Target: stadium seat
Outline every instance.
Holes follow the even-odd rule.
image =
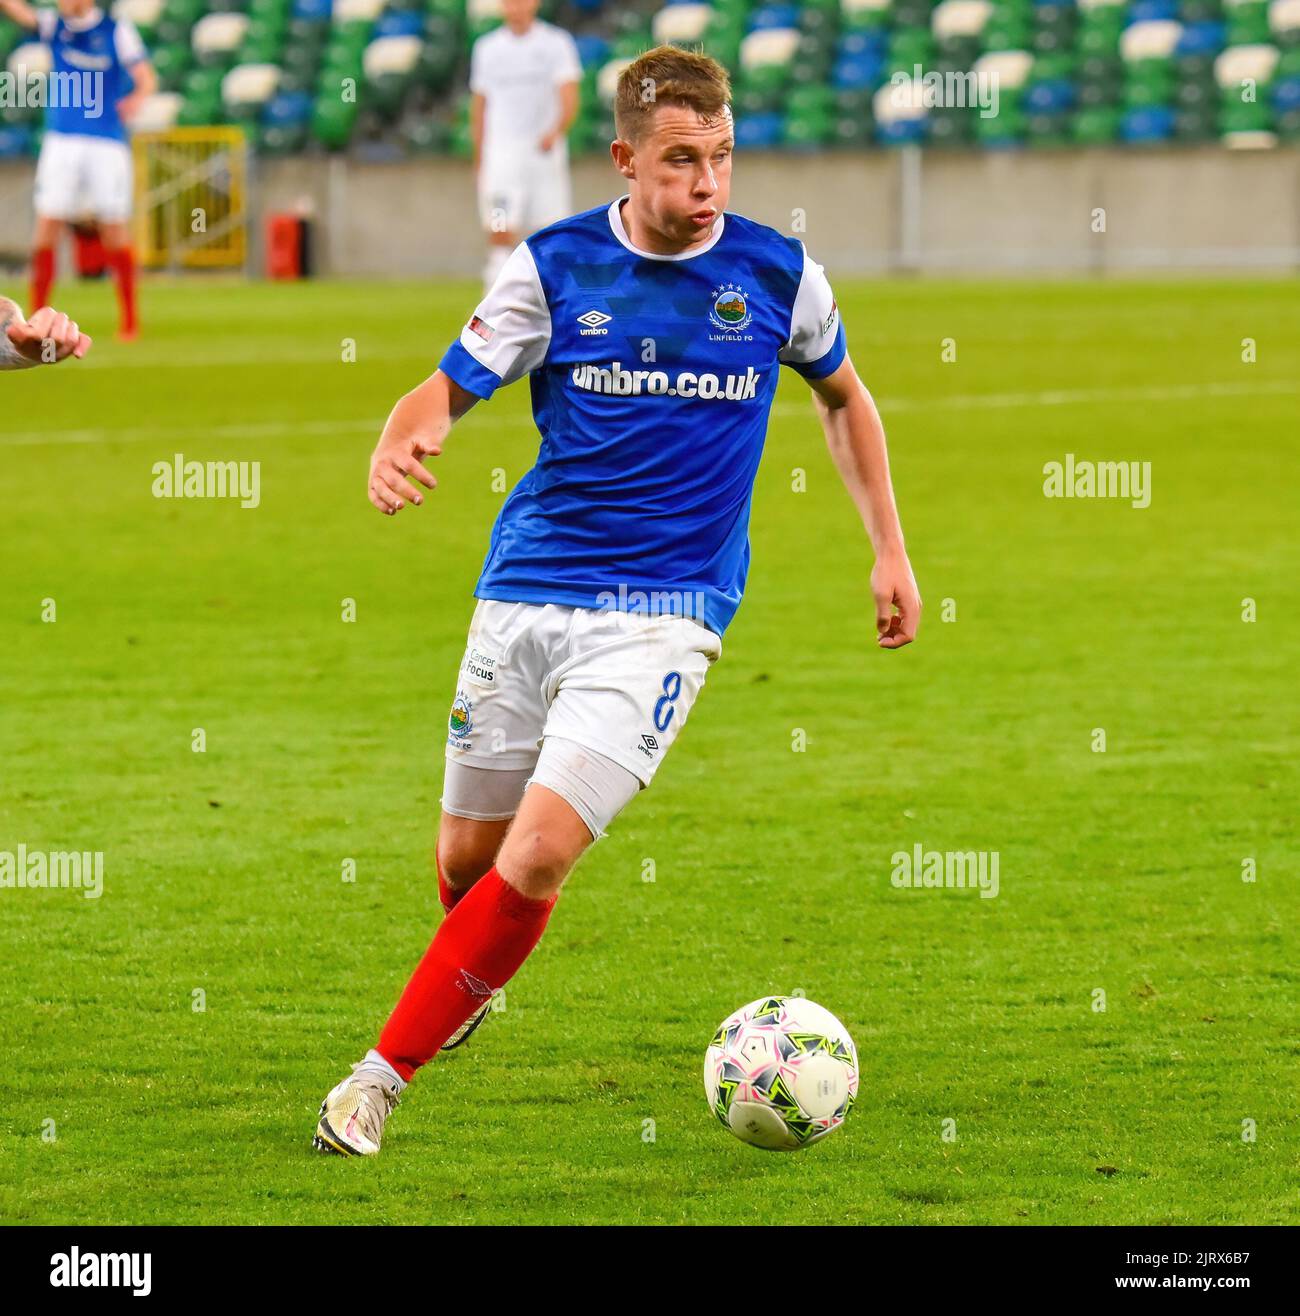
[[[736,144],[745,149],[766,149],[779,145],[783,127],[782,116],[775,111],[740,117],[736,123]]]
[[[1203,54],[1216,54],[1223,48],[1225,41],[1225,25],[1220,21],[1207,20],[1184,23],[1179,39],[1174,51],[1176,56]]]
[[[1126,110],[1121,118],[1119,131],[1121,139],[1132,144],[1160,143],[1166,141],[1173,135],[1174,117],[1172,109],[1167,106],[1157,105]]]
[[[358,23],[373,24],[378,20],[385,6],[385,0],[334,0],[332,19],[335,29]],[[473,8],[474,0],[471,0],[470,7]]]
[[[673,44],[688,45],[702,41],[714,14],[712,5],[705,3],[669,4],[653,16],[651,27],[653,38],[656,44]]]
[[[1228,92],[1239,93],[1245,83],[1250,83],[1257,87],[1264,86],[1270,81],[1279,61],[1280,55],[1277,48],[1269,43],[1227,47],[1214,62],[1214,75],[1219,87]]]
[[[159,92],[142,99],[132,121],[132,133],[163,132],[175,126],[185,99],[177,92]]]
[[[1155,21],[1176,21],[1181,17],[1177,0],[1133,0],[1128,9],[1127,21],[1130,26]]]
[[[1300,0],[1272,0],[1268,10],[1270,32],[1280,47],[1300,47]]]
[[[118,0],[111,6],[114,18],[128,20],[138,28],[143,36],[151,36],[157,27],[163,15],[165,0]]]
[[[988,0],[940,0],[932,12],[931,29],[936,40],[941,42],[956,37],[980,37],[994,10],[994,5]]]
[[[841,18],[845,30],[882,29],[888,27],[890,14],[891,0],[842,0],[841,9]]]
[[[199,63],[208,66],[233,63],[235,55],[245,36],[250,20],[245,13],[209,13],[200,18],[193,28],[192,37],[193,50]]]
[[[1028,50],[1010,50],[986,53],[977,60],[973,71],[982,78],[990,80],[998,85],[1001,95],[1011,92],[1018,92],[1026,84],[1034,64],[1034,56]]]
[[[1102,145],[1112,143],[1118,135],[1121,112],[1118,108],[1110,106],[1097,106],[1081,109],[1075,114],[1072,124],[1072,135],[1075,142],[1081,145]]]
[[[623,70],[633,61],[626,57],[617,57],[608,61],[600,70],[597,81],[597,92],[602,103],[608,106],[613,104],[616,95],[618,80]]]
[[[1165,19],[1137,22],[1126,28],[1120,38],[1119,46],[1121,57],[1127,62],[1151,60],[1166,60],[1172,57],[1182,33],[1182,25],[1176,20]]]
[[[878,140],[883,144],[894,146],[920,142],[926,136],[926,121],[929,110],[927,90],[919,79],[909,78],[904,80],[886,82],[874,94],[872,106]]]
[[[233,113],[245,107],[261,108],[275,92],[280,78],[280,67],[273,64],[242,64],[236,66],[226,73],[221,84],[221,97],[224,106]]]
[[[408,34],[379,36],[366,47],[363,58],[363,71],[367,88],[366,104],[386,119],[395,118],[400,109],[421,53],[422,43],[419,35]]]

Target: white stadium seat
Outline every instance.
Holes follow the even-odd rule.
[[[1023,50],[989,52],[981,56],[975,63],[973,71],[983,79],[992,79],[1001,91],[1014,91],[1023,87],[1027,80],[1034,61],[1033,53]]]
[[[1283,33],[1300,31],[1300,0],[1272,0],[1269,9],[1269,20],[1270,30],[1279,38]]]
[[[791,28],[760,29],[750,33],[742,40],[740,48],[740,66],[744,71],[771,65],[784,65],[791,62],[800,41],[799,30]]]
[[[1278,47],[1263,43],[1230,47],[1221,52],[1215,60],[1214,70],[1216,82],[1221,89],[1239,89],[1244,81],[1251,81],[1258,87],[1267,83],[1271,78],[1279,59]]]
[[[841,0],[841,12],[846,15],[872,11],[885,11],[891,7],[892,0]]]
[[[1149,59],[1164,59],[1171,58],[1182,34],[1182,24],[1174,19],[1139,21],[1125,29],[1120,38],[1120,52],[1126,63]]]
[[[938,39],[981,35],[994,8],[989,0],[942,0],[932,11],[931,24],[933,35]]]
[[[165,0],[118,0],[112,7],[112,15],[116,19],[129,21],[137,26],[155,27],[160,20],[165,4]]]
[[[183,96],[176,92],[159,92],[144,98],[131,121],[132,133],[155,132],[166,131],[174,126],[183,103]]]
[[[192,34],[192,47],[196,55],[233,53],[242,42],[250,20],[248,14],[229,12],[209,13],[200,18],[194,26]]]
[[[334,0],[332,19],[335,25],[354,22],[373,22],[380,16],[385,6],[384,0]]]
[[[411,71],[419,59],[423,45],[423,38],[417,35],[381,37],[371,42],[365,49],[363,55],[363,69],[367,78],[376,78],[386,74],[404,75]]]
[[[712,5],[707,3],[683,3],[668,5],[656,13],[652,21],[652,34],[656,44],[697,42],[702,39],[714,11]]]
[[[622,73],[634,60],[627,58],[617,58],[608,61],[601,68],[597,76],[597,94],[603,104],[612,105],[616,97],[618,80]]]
[[[259,63],[237,65],[224,76],[221,87],[222,101],[227,107],[264,105],[275,93],[280,77],[281,71],[278,65]]]
[[[891,78],[875,92],[872,102],[873,114],[878,125],[924,118],[928,110],[923,83],[918,79],[909,78],[906,82],[895,84]]]
[[[50,73],[52,63],[52,57],[49,48],[41,42],[26,42],[12,51],[7,62],[7,71],[16,78],[22,78]]]

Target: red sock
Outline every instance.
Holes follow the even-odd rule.
[[[48,305],[55,272],[55,251],[53,247],[37,247],[32,251],[31,304],[27,312],[28,316]]]
[[[134,252],[129,246],[106,251],[106,260],[113,273],[116,282],[120,314],[119,331],[123,334],[133,334],[137,328],[135,265]]]
[[[377,1049],[407,1082],[419,1068],[428,1062],[461,1024],[515,974],[541,938],[556,899],[532,900],[509,886],[494,867],[469,889],[443,922],[382,1031]]]

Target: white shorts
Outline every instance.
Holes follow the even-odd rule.
[[[130,148],[124,142],[107,138],[50,132],[43,139],[36,173],[34,207],[38,216],[66,221],[92,216],[102,222],[119,223],[128,220],[132,207],[132,164]]]
[[[485,154],[479,173],[478,200],[481,221],[485,230],[524,236],[572,214],[570,178],[567,150],[558,143],[549,153],[521,156]]]
[[[712,665],[721,654],[721,637],[694,620],[679,616],[651,616],[622,611],[482,600],[475,609],[450,715],[446,754],[449,763],[508,770],[534,769],[546,737],[562,739],[606,757],[648,786],[665,754],[676,739]]]

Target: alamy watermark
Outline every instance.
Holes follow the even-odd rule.
[[[1043,493],[1046,498],[1116,498],[1129,500],[1135,509],[1146,509],[1151,503],[1151,461],[1102,461],[1076,460],[1074,453],[1067,453],[1064,462],[1050,461],[1043,465]]]
[[[706,595],[701,591],[630,588],[626,583],[619,583],[617,590],[604,590],[596,595],[596,610],[601,611],[613,611],[652,616],[664,615],[688,618],[702,621],[705,615]]]
[[[242,508],[251,509],[260,505],[260,461],[187,461],[181,453],[175,453],[172,461],[157,461],[152,466],[153,477],[152,493],[155,498],[238,498]]]
[[[82,110],[86,118],[96,119],[102,116],[104,104],[104,71],[84,70],[44,72],[26,69],[20,66],[16,71],[0,71],[0,110],[21,109],[70,108]]]
[[[0,849],[0,889],[79,889],[87,899],[98,899],[103,892],[104,852],[50,851],[30,850],[21,842],[14,851]]]
[[[901,70],[894,72],[890,80],[890,104],[902,109],[979,108],[981,118],[997,117],[999,105],[999,77],[993,72],[924,70],[922,64],[915,64],[911,74]]]
[[[1000,888],[1000,851],[948,851],[926,850],[918,841],[910,851],[897,851],[891,857],[891,884],[898,889],[979,889],[981,899],[997,898]]]

